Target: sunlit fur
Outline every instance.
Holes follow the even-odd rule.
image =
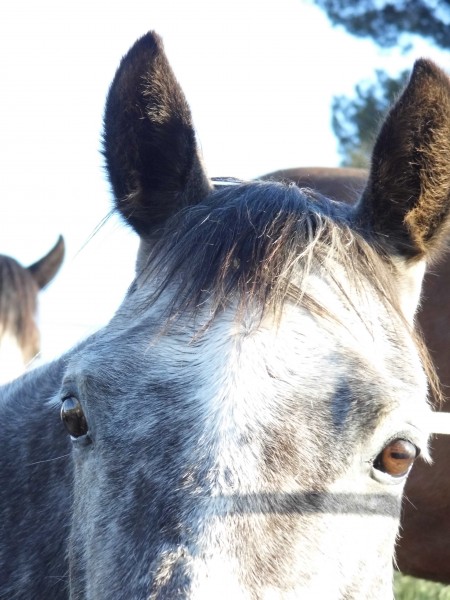
[[[424,163],[412,160],[429,102],[435,115],[434,86],[450,107],[450,84],[434,64],[418,61],[407,88],[383,126],[367,188],[354,208],[288,185],[259,182],[235,184],[216,191],[201,163],[189,108],[156,34],[150,33],[138,40],[121,62],[109,91],[105,112],[104,155],[118,211],[141,237],[136,276],[119,310],[107,326],[64,357],[0,391],[1,421],[8,424],[0,465],[0,597],[84,600],[200,600],[214,598],[242,600],[289,600],[295,598],[325,598],[331,600],[392,599],[392,566],[404,483],[417,449],[427,461],[428,424],[427,379],[413,331],[413,305],[417,302],[422,273],[420,263],[439,250],[448,227],[450,200],[445,185],[423,196],[417,183]],[[410,458],[399,472],[383,454],[398,439],[409,442]],[[405,196],[388,166],[390,155],[404,175]],[[434,133],[427,130],[427,169],[433,170]],[[437,130],[450,129],[446,106],[434,123]],[[65,420],[67,433],[59,422],[59,408]],[[395,138],[395,150],[385,141]]]
[[[71,548],[73,584],[82,598],[92,586],[92,598],[106,587],[111,597],[118,597],[124,582],[133,597],[165,598],[182,597],[288,598],[292,597],[387,598],[391,584],[392,557],[403,481],[384,486],[372,475],[372,461],[389,439],[401,434],[415,442],[426,456],[426,381],[408,327],[398,311],[389,268],[358,233],[350,231],[338,207],[321,198],[309,198],[298,190],[276,184],[246,184],[213,194],[200,208],[187,209],[164,229],[147,264],[110,326],[70,362],[62,394],[86,398],[95,423],[95,447],[78,449],[74,522],[91,522],[96,530],[87,537],[82,527],[73,529]],[[133,540],[134,568],[109,543],[122,528],[133,531],[138,521],[147,533]],[[120,492],[112,497],[107,493],[110,477],[120,477]],[[367,578],[367,562],[384,577]],[[284,277],[276,289],[264,281]],[[129,378],[139,363],[139,378]],[[269,251],[275,246],[279,252],[276,260]],[[214,212],[220,203],[220,224]],[[88,401],[95,393],[95,406]]]

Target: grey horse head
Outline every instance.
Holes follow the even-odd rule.
[[[26,511],[7,511],[9,580],[0,589],[7,596],[48,598],[57,585],[73,600],[208,598],[258,599],[287,598],[379,599],[392,597],[392,564],[404,483],[417,455],[427,459],[428,421],[427,387],[434,377],[413,325],[425,263],[441,251],[449,221],[450,84],[446,76],[429,61],[416,62],[409,84],[383,124],[374,150],[370,179],[357,206],[341,204],[307,190],[269,181],[213,186],[199,157],[189,108],[155,33],[138,40],[122,61],[109,92],[105,114],[104,151],[117,209],[141,238],[136,277],[116,315],[106,327],[56,363],[5,389],[2,399],[12,424],[5,451],[12,461],[31,461],[31,450],[20,452],[19,436],[34,429],[19,423],[19,404],[40,405],[32,419],[42,425],[33,462],[50,446],[48,458],[32,468],[41,495],[23,494]],[[13,537],[13,530],[24,540],[46,536],[46,545],[27,562],[26,548]],[[7,494],[19,500],[25,482],[13,468]],[[59,409],[67,431],[66,438],[56,420]],[[59,466],[48,460],[66,456]],[[36,523],[38,510],[47,518]]]

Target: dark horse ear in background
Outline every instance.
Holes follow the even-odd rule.
[[[138,40],[122,60],[109,91],[104,118],[104,153],[117,209],[142,238],[148,237],[172,215],[184,206],[200,202],[209,192],[211,187],[200,160],[189,108],[182,91],[165,56],[161,39],[154,33],[149,33]]]
[[[60,269],[64,258],[65,250],[65,243],[63,237],[59,236],[58,240],[54,247],[42,258],[28,267],[28,271],[30,272],[40,289],[44,288],[54,277]]]
[[[450,192],[450,78],[431,61],[421,59],[415,63],[409,82],[401,95],[390,111],[378,135],[372,157],[369,179],[361,200],[356,209],[358,219],[362,226],[380,234],[380,241],[400,256],[413,261],[432,258],[442,250],[444,239],[449,230]]]

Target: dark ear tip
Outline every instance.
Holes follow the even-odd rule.
[[[163,44],[161,36],[154,31],[149,31],[144,35],[142,36],[141,40],[144,40],[146,44],[152,45],[162,49],[163,45]]]
[[[55,249],[58,249],[58,251],[62,257],[63,259],[65,252],[65,241],[63,236],[61,235],[59,235],[58,239],[55,246]]]
[[[137,40],[127,53],[126,56],[127,60],[131,60],[135,54],[140,56],[145,55],[155,56],[153,55],[164,53],[164,48],[162,39],[155,31],[150,31],[144,35]]]
[[[413,73],[428,72],[433,71],[440,70],[437,66],[432,60],[423,57],[416,60],[413,66]]]
[[[445,83],[450,87],[450,80],[446,73],[431,60],[425,58],[421,58],[415,61],[411,74],[411,81],[431,78]]]

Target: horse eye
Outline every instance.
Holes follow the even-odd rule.
[[[408,441],[403,439],[394,439],[387,445],[377,457],[373,464],[374,468],[393,477],[399,478],[405,476],[408,472],[413,464],[419,453],[418,449],[415,445]]]
[[[61,408],[61,419],[67,431],[72,437],[77,438],[85,435],[88,431],[88,425],[80,403],[78,399],[72,396],[66,398],[63,402]]]

